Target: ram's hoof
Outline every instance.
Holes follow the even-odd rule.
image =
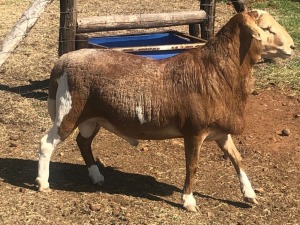
[[[259,204],[257,200],[254,198],[244,197],[244,201],[250,203],[258,205]]]
[[[36,178],[36,182],[38,187],[38,191],[43,192],[51,192],[51,190],[49,186],[49,182],[41,180],[40,178]]]
[[[105,180],[100,180],[94,183],[94,182],[92,183],[99,186],[103,186],[105,182],[103,181]]]
[[[187,205],[186,207],[185,205],[186,210],[190,212],[199,212],[200,210],[198,206],[191,205]]]
[[[39,192],[44,192],[45,193],[52,192],[52,189],[48,188],[39,188],[41,187],[38,188]]]

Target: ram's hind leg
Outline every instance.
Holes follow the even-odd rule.
[[[69,136],[75,128],[76,121],[78,117],[77,113],[72,108],[72,100],[71,95],[68,89],[68,82],[66,74],[63,74],[57,81],[56,99],[48,98],[48,111],[52,120],[53,124],[47,135],[42,138],[40,142],[39,155],[38,171],[38,175],[36,181],[38,185],[39,191],[45,191],[49,190],[49,169],[50,159],[53,151],[58,144]],[[49,94],[51,91],[49,89]]]
[[[50,159],[53,151],[59,143],[65,140],[73,131],[75,126],[75,122],[71,120],[68,113],[65,117],[64,116],[61,123],[59,117],[57,117],[52,127],[49,131],[48,134],[43,137],[40,142],[39,154],[38,171],[38,175],[36,179],[38,186],[39,191],[46,191],[50,190],[49,187],[49,181],[48,183],[49,175],[49,169]]]
[[[234,166],[238,176],[240,183],[241,192],[243,193],[244,199],[246,201],[252,203],[258,204],[257,200],[256,199],[256,195],[246,174],[242,166],[242,159],[240,154],[236,148],[234,144],[230,134],[229,134],[222,138],[216,141],[219,146],[223,151],[226,155],[228,155],[231,161]]]
[[[80,133],[78,135],[76,139],[78,145],[83,158],[88,168],[89,175],[91,178],[93,183],[101,186],[102,185],[104,184],[104,177],[100,172],[93,155],[91,147],[92,142],[94,138],[100,129],[99,125],[92,121],[86,121],[79,125],[79,129]]]
[[[40,142],[39,153],[38,171],[38,175],[36,179],[38,186],[39,191],[49,191],[49,181],[48,183],[49,175],[49,170],[50,160],[52,153],[55,148],[61,141],[61,140],[58,134],[58,130],[57,126],[53,125],[53,126],[48,133],[48,134],[43,137]]]

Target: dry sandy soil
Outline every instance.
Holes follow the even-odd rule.
[[[38,193],[34,182],[37,172],[37,152],[39,140],[51,124],[46,112],[47,81],[51,68],[57,57],[58,1],[54,1],[47,9],[37,24],[8,61],[0,70],[0,216],[0,224],[179,224],[300,224],[300,174],[299,170],[300,160],[300,96],[288,90],[283,92],[272,86],[257,91],[257,95],[251,95],[247,110],[247,126],[244,135],[233,137],[244,159],[245,166],[251,181],[258,194],[259,205],[250,205],[243,202],[236,176],[232,165],[217,148],[216,143],[207,143],[203,146],[195,187],[195,195],[200,209],[200,213],[189,213],[181,208],[181,192],[185,171],[183,145],[181,140],[151,141],[144,141],[137,147],[132,147],[119,138],[105,131],[101,131],[94,142],[94,154],[100,157],[105,166],[103,172],[106,177],[105,187],[96,187],[90,183],[85,166],[75,143],[74,137],[69,138],[56,149],[52,159],[50,180],[52,193]],[[107,0],[93,8],[90,0],[79,4],[78,10],[80,15],[103,13],[120,13],[128,11],[185,10],[189,2],[193,3],[192,8],[197,8],[197,1],[158,1],[126,1],[117,1],[111,2]],[[31,1],[8,1],[0,0],[0,41]],[[233,13],[232,8],[224,3],[218,3],[217,26],[223,24]],[[290,129],[290,134],[284,137],[281,133],[283,129]]]

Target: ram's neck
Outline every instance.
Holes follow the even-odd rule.
[[[242,95],[241,98],[245,98],[252,89],[253,88],[252,75],[252,70],[254,65],[260,58],[258,42],[247,33],[240,30],[237,25],[236,27],[229,29],[223,29],[202,48],[199,52],[199,58],[203,61],[205,66],[209,63],[214,65],[208,73],[213,74],[219,79],[229,86],[232,91]]]

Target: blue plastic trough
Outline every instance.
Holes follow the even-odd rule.
[[[170,57],[178,54],[182,52],[188,48],[188,44],[195,44],[194,41],[192,43],[190,39],[185,37],[181,37],[177,31],[176,33],[170,32],[163,33],[142,34],[128,35],[115,36],[101,37],[93,37],[88,39],[89,44],[95,47],[112,48],[122,49],[123,48],[127,50],[125,51],[134,54],[139,55],[156,59],[162,59]],[[168,49],[168,46],[178,46],[173,49]],[[185,45],[184,49],[181,48],[180,45]],[[159,46],[164,46],[161,51]]]

